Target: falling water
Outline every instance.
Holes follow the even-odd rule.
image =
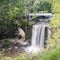
[[[31,45],[31,46],[27,48],[27,52],[35,52],[36,53],[40,51],[40,48],[44,48],[44,46],[45,38],[49,39],[47,38],[49,38],[51,33],[49,29],[49,24],[42,22],[40,23],[36,23],[38,24],[33,25],[32,32]],[[45,35],[45,30],[46,26],[48,28],[47,31],[48,33],[46,37],[45,37],[46,33]]]

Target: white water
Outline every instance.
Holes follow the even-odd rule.
[[[40,48],[44,48],[44,40],[45,36],[44,38],[45,32],[45,27],[49,28],[48,29],[48,34],[47,38],[51,37],[50,36],[50,34],[49,25],[44,23],[40,23],[33,25],[32,32],[31,45],[31,46],[26,48],[26,51],[30,53],[30,52],[35,53],[36,53],[40,52]]]

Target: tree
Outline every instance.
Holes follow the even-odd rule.
[[[24,7],[25,5],[24,4],[24,0],[1,0],[0,3],[0,37],[2,33],[3,34],[6,34],[4,32],[10,33],[8,32],[15,32],[13,30],[15,29],[16,25],[15,20],[18,20],[18,18],[21,19],[21,17],[24,13],[24,10],[22,10],[26,7]]]
[[[44,11],[51,12],[51,2],[47,0],[34,0],[33,9],[34,12]]]

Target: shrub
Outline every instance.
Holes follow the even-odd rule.
[[[4,48],[6,48],[10,45],[10,41],[9,40],[5,40],[2,44],[3,49]]]

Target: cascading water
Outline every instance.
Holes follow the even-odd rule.
[[[40,52],[40,48],[44,48],[44,44],[45,40],[44,42],[45,38],[46,38],[48,39],[50,35],[51,31],[49,31],[49,27],[50,27],[49,24],[42,22],[43,23],[38,23],[34,25],[33,24],[32,32],[31,45],[30,47],[27,47],[26,51],[29,52],[33,52],[37,53]],[[45,37],[45,29],[47,26],[48,30],[48,31],[47,31],[49,35],[46,37]]]
[[[32,33],[32,37],[31,41],[32,39],[32,44],[30,45],[37,47],[43,47],[44,45],[44,26],[41,25],[43,24],[36,24],[34,25],[33,26]]]
[[[32,32],[31,45],[32,46],[29,46],[26,48],[25,49],[26,52],[30,53],[33,52],[31,53],[36,53],[40,52],[40,48],[44,48],[46,44],[46,42],[50,37],[51,32],[49,23],[51,19],[53,16],[51,13],[39,13],[33,14],[35,13],[30,13],[29,16],[29,20],[30,20],[34,19],[31,17],[36,16],[35,18],[37,19],[33,20],[38,22],[38,23],[34,25],[33,24]]]

